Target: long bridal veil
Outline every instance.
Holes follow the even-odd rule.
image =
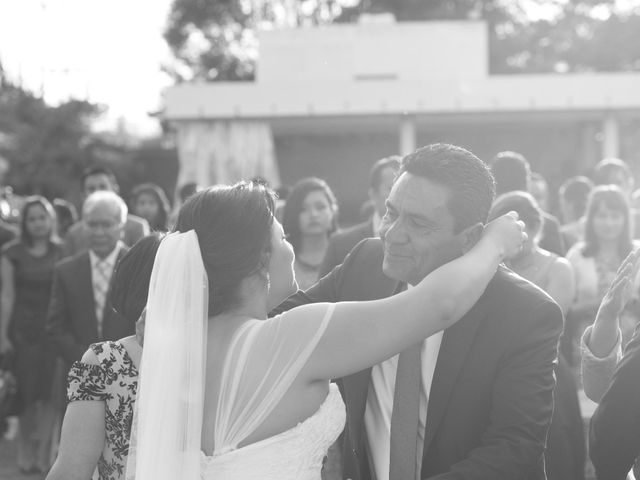
[[[140,480],[194,480],[200,478],[200,457],[206,353],[208,290],[207,277],[195,230],[184,233],[173,233],[164,238],[158,250],[152,272],[147,306],[144,342],[135,415],[126,478]]]

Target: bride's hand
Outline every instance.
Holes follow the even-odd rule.
[[[527,235],[525,231],[525,224],[520,220],[516,212],[512,211],[497,218],[489,223],[485,228],[483,234],[483,240],[493,243],[497,248],[502,259],[509,258],[519,253],[527,239]]]

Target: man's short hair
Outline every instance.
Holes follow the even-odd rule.
[[[621,172],[629,181],[629,185],[633,185],[633,174],[631,169],[625,161],[617,158],[608,158],[602,160],[595,165],[593,172],[593,179],[596,185],[606,185],[611,183],[610,179],[613,174]]]
[[[448,204],[449,210],[455,220],[455,228],[457,233],[478,223],[486,223],[495,195],[495,187],[493,177],[487,165],[471,152],[461,147],[448,144],[437,143],[422,147],[403,158],[400,174],[405,172],[425,178],[450,190],[451,194]]]
[[[526,158],[522,154],[511,151],[504,151],[497,154],[490,163],[490,167],[494,177],[496,186],[496,194],[500,195],[507,192],[514,191],[530,191],[531,174],[530,165]]]
[[[81,178],[81,183],[84,190],[86,180],[88,177],[98,175],[104,175],[108,177],[115,191],[118,191],[118,183],[115,175],[112,170],[106,167],[97,165],[88,167],[83,171]]]
[[[123,199],[117,194],[111,191],[96,191],[88,196],[83,205],[82,212],[83,218],[86,218],[87,214],[99,205],[107,205],[116,211],[116,215],[120,218],[120,223],[124,225],[126,223],[128,212],[127,206]]]
[[[370,188],[373,190],[377,190],[380,186],[382,179],[382,175],[385,169],[392,168],[396,173],[399,169],[402,161],[402,157],[398,155],[394,155],[387,157],[383,158],[375,162],[370,171]]]
[[[560,198],[574,207],[576,215],[581,216],[585,214],[589,196],[594,187],[594,183],[587,177],[583,176],[575,176],[568,179],[560,186],[559,193]]]

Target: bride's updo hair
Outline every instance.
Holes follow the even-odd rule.
[[[275,200],[275,194],[265,186],[258,183],[242,182],[232,186],[216,186],[198,192],[189,198],[180,209],[175,230],[179,232],[196,231],[205,268],[207,272],[209,285],[209,315],[213,316],[229,310],[237,306],[239,302],[238,293],[242,280],[255,274],[263,274],[266,278],[271,249],[271,233]]]

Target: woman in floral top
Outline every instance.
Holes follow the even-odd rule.
[[[124,477],[129,449],[129,442],[138,382],[138,368],[142,352],[140,343],[134,335],[114,342],[110,341],[91,345],[80,362],[75,362],[68,375],[68,405],[62,429],[62,435],[58,457],[46,480],[85,480],[92,477],[101,480],[118,480]],[[126,319],[134,322],[141,317],[145,306],[155,255],[161,240],[161,235],[153,234],[139,241],[120,261],[114,274],[111,296],[113,307]]]

